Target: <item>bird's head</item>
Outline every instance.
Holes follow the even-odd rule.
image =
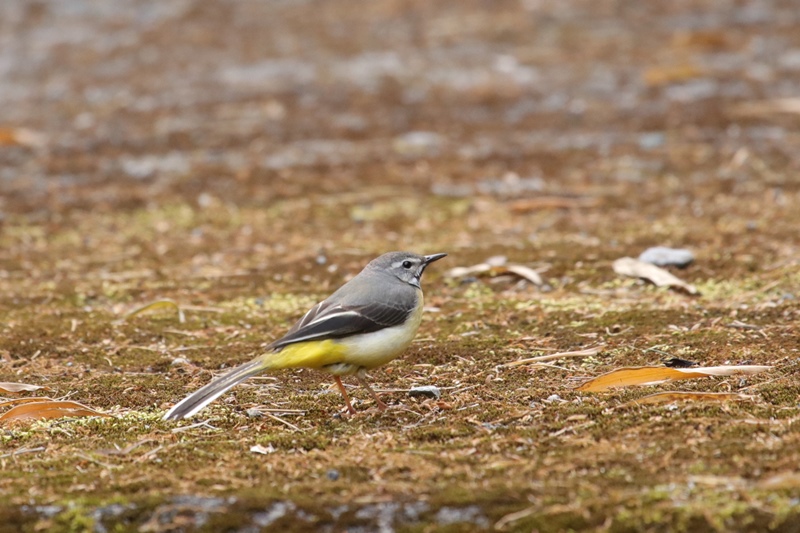
[[[426,268],[429,264],[446,256],[446,253],[440,253],[424,256],[408,252],[389,252],[371,261],[367,267],[368,269],[381,271],[415,287],[420,288],[420,283],[421,277]]]

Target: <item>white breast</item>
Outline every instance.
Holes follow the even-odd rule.
[[[378,331],[346,338],[336,341],[347,348],[345,362],[350,365],[370,369],[386,364],[401,354],[411,343],[420,325],[423,311],[423,299],[420,291],[419,296],[419,303],[416,309],[404,324],[383,329]]]

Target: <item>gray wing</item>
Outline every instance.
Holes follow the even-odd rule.
[[[347,305],[324,301],[314,307],[281,338],[271,344],[271,348],[278,349],[293,343],[315,340],[335,339],[357,334],[369,333],[404,323],[416,306],[404,306],[394,302],[384,303],[374,303],[358,305]]]

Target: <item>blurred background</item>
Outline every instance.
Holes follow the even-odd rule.
[[[649,186],[666,176],[680,183],[685,205],[702,184],[725,178],[726,189],[763,176],[749,166],[753,158],[798,170],[797,111],[762,102],[800,94],[800,11],[792,0],[640,2],[601,0],[592,2],[520,1],[278,1],[52,1],[6,0],[0,4],[0,182],[3,212],[133,209],[159,202],[224,203],[265,207],[277,199],[373,192],[421,196],[515,198],[543,195],[600,197],[615,205],[641,205],[666,185]],[[626,198],[619,194],[633,183],[640,194]]]

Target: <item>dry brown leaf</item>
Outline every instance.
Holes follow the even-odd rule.
[[[5,407],[11,405],[16,405],[20,404],[37,402],[48,401],[53,401],[52,398],[46,397],[28,397],[26,398],[19,398],[11,400],[7,400],[0,403],[0,408]]]
[[[20,383],[0,382],[0,393],[15,394],[22,392],[35,391],[40,389],[49,390],[46,386],[42,386]]]
[[[126,314],[121,320],[123,321],[143,313],[166,308],[174,308],[178,313],[179,322],[184,323],[185,319],[184,313],[180,306],[173,300],[169,299],[162,299],[144,305]]]
[[[505,271],[527,280],[537,286],[543,286],[545,283],[539,273],[531,268],[523,265],[514,264],[510,264],[505,267]]]
[[[579,386],[576,390],[588,392],[594,392],[614,388],[635,385],[652,385],[671,381],[701,378],[712,376],[750,375],[769,370],[772,366],[746,365],[736,366],[698,367],[686,368],[650,367],[639,367],[621,368],[599,376],[588,381]]]
[[[10,145],[25,146],[33,148],[37,148],[46,144],[46,139],[44,135],[38,132],[25,128],[0,127],[0,146],[5,145]]]
[[[665,286],[680,290],[692,295],[696,295],[700,293],[694,286],[685,282],[664,269],[652,264],[628,257],[624,257],[616,260],[613,264],[613,269],[617,274],[644,279],[652,283],[657,286]]]
[[[111,415],[100,412],[82,404],[71,401],[44,401],[40,402],[31,402],[16,406],[0,416],[0,423],[5,423],[15,421],[22,421],[48,419],[71,417],[96,416],[110,417]]]
[[[667,391],[653,394],[628,402],[628,404],[648,404],[669,402],[683,400],[719,401],[742,400],[751,400],[754,396],[735,393],[709,393],[685,391]]]

